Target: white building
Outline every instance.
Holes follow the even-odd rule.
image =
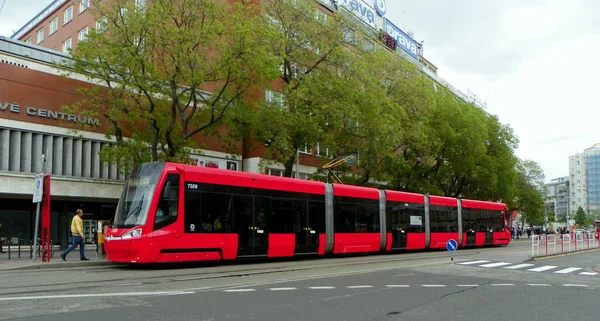
[[[581,207],[587,210],[587,196],[586,173],[585,160],[584,153],[578,153],[569,157],[569,170],[570,192],[570,213],[574,214],[580,206]]]

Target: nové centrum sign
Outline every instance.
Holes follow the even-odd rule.
[[[96,118],[89,117],[77,115],[56,111],[49,110],[40,108],[29,107],[25,107],[25,112],[28,116],[44,118],[46,119],[63,120],[75,123],[79,122],[87,125],[96,126],[100,126],[100,121]],[[22,109],[20,105],[16,103],[4,103],[0,102],[0,112],[10,112],[20,114]]]

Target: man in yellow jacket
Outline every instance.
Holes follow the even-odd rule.
[[[90,260],[85,257],[85,253],[84,251],[85,245],[84,241],[85,239],[83,231],[83,219],[82,221],[83,212],[81,209],[77,209],[76,214],[73,218],[71,225],[72,241],[72,245],[68,248],[61,254],[61,257],[65,262],[67,254],[77,247],[79,244],[80,256],[80,260],[85,261]]]

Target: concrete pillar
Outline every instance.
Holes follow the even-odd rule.
[[[21,131],[15,130],[16,131],[11,131],[10,136],[9,167],[9,171],[19,172],[21,169]]]
[[[55,136],[53,140],[52,171],[51,173],[55,175],[63,175],[63,163],[64,155],[63,150],[64,146],[63,137]]]
[[[72,176],[79,177],[83,176],[82,175],[82,140],[80,139],[73,139],[73,148],[72,161],[73,169]]]
[[[21,137],[21,172],[29,173],[32,172],[32,132],[22,132]]]
[[[42,152],[45,154],[46,158],[46,173],[48,174],[52,174],[53,172],[54,156],[54,148],[53,144],[54,136],[50,135],[45,135],[43,138],[43,143]]]
[[[0,129],[0,170],[4,171],[8,171],[9,170],[9,166],[10,140],[10,130],[8,129]]]
[[[63,173],[61,173],[65,176],[72,176],[73,172],[73,139],[64,137],[66,138],[63,138],[63,148],[62,152],[63,158]]]
[[[88,140],[82,141],[82,176],[87,178],[91,177],[92,155],[92,142]]]
[[[31,168],[32,172],[37,173],[42,171],[43,167],[42,159],[43,149],[43,134],[33,133],[32,140],[32,158],[31,160],[32,164]]]
[[[110,175],[110,164],[105,162],[100,161],[101,171],[101,178],[105,179],[109,179]],[[109,144],[103,143],[101,143],[101,147],[100,150],[102,150],[105,148],[109,148]]]
[[[91,149],[91,177],[94,178],[100,178],[100,155],[99,155],[101,143],[94,141],[96,142],[92,142]]]

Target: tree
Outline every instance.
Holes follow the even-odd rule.
[[[544,221],[543,215],[545,206],[543,198],[544,184],[544,174],[539,164],[530,160],[519,160],[516,169],[518,177],[517,186],[517,190],[515,198],[511,200],[507,200],[507,205],[510,210],[519,210],[526,216],[526,220],[533,225],[541,225]]]
[[[144,7],[137,7],[132,0],[115,0],[107,2],[94,1],[93,14],[104,23],[103,27],[90,33],[72,54],[72,61],[62,64],[61,68],[72,74],[82,74],[106,88],[79,89],[84,100],[68,108],[85,109],[88,114],[100,115],[110,124],[111,132],[116,138],[116,148],[103,151],[104,160],[130,164],[145,161],[169,160],[185,161],[189,147],[195,147],[200,135],[209,135],[216,131],[229,109],[236,105],[244,105],[244,98],[253,87],[266,84],[273,77],[276,70],[262,40],[267,29],[257,6],[245,1],[231,4],[225,1],[203,0],[162,0],[148,1]]]
[[[587,216],[583,208],[580,205],[577,210],[573,218],[575,221],[576,225],[583,227],[587,226],[586,223],[586,221],[590,221],[587,219]]]

